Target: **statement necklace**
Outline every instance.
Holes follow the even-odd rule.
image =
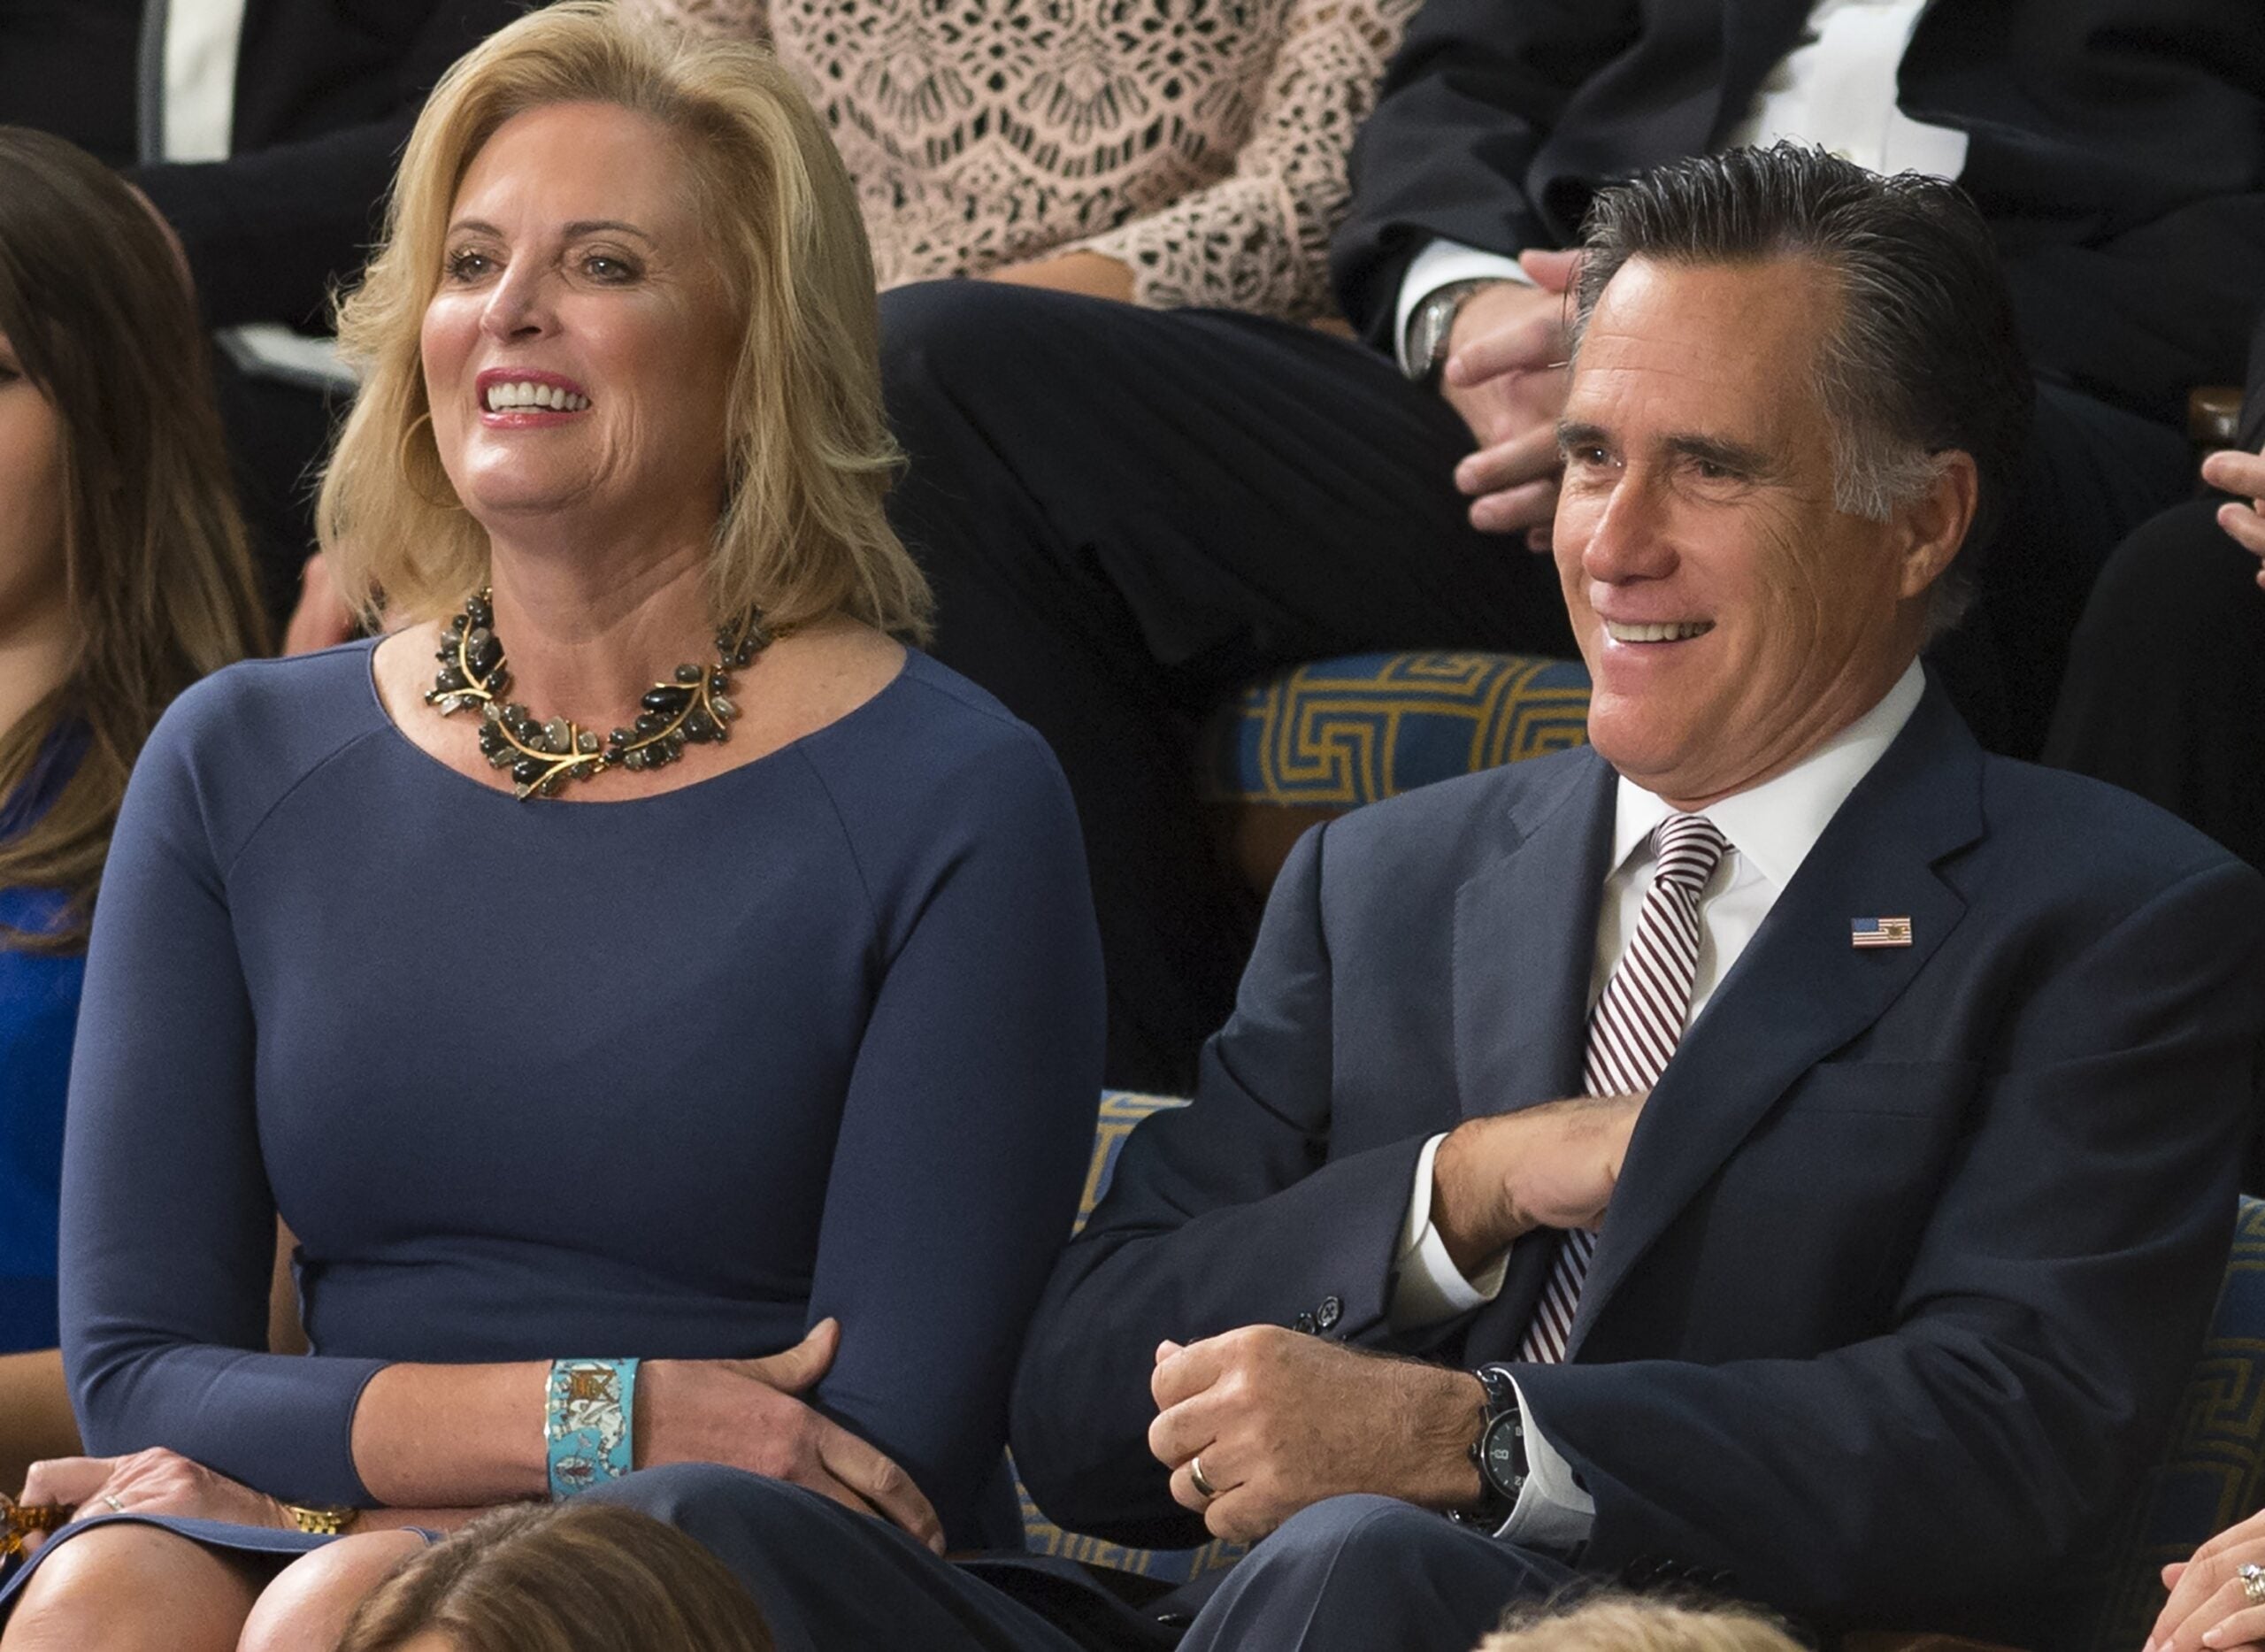
[[[447,624],[436,657],[442,665],[425,699],[445,715],[478,707],[484,719],[479,748],[495,768],[510,768],[516,798],[556,795],[567,780],[588,780],[611,766],[639,772],[680,759],[687,743],[722,742],[740,711],[728,696],[732,672],[742,669],[774,639],[756,613],[717,632],[718,665],[704,669],[690,663],[676,667],[672,680],[656,683],[641,697],[641,710],[630,728],[615,727],[604,741],[561,716],[541,722],[522,704],[503,699],[512,683],[503,645],[494,630],[491,591],[483,588]]]

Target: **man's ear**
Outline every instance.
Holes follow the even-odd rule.
[[[1900,512],[1902,533],[1900,596],[1906,601],[1921,595],[1947,570],[1963,542],[1973,522],[1978,499],[1978,471],[1973,457],[1963,450],[1951,449],[1935,455],[1936,472],[1925,493]]]

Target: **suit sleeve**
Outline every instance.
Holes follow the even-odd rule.
[[[858,1049],[827,1183],[811,1290],[810,1318],[840,1318],[842,1350],[816,1394],[821,1407],[889,1455],[932,1499],[955,1546],[977,1545],[977,1496],[1001,1465],[1010,1379],[1029,1317],[1071,1227],[1092,1141],[1101,1078],[1104,1015],[1099,944],[1074,806],[1056,764],[1036,735],[1019,730],[1014,741],[924,805],[931,842],[959,836],[887,965]]]
[[[430,88],[457,58],[528,8],[518,0],[452,0],[435,8],[395,71],[396,106],[382,118],[215,161],[158,163],[133,169],[127,175],[155,204],[183,243],[207,324],[217,327],[265,321],[314,327],[326,327],[332,288],[357,275],[380,233],[383,206],[401,154]]]
[[[1386,347],[1401,275],[1423,244],[1437,237],[1507,255],[1555,242],[1524,184],[1530,165],[1579,88],[1634,41],[1639,19],[1634,0],[1428,0],[1412,20],[1401,50],[1388,67],[1380,97],[1352,150],[1352,208],[1332,243],[1331,271],[1344,314],[1374,343]]]
[[[1416,1165],[1429,1133],[1337,1158],[1331,1156],[1331,972],[1320,900],[1327,827],[1302,838],[1278,879],[1233,1016],[1206,1048],[1194,1103],[1149,1118],[1127,1140],[1108,1196],[1055,1271],[1017,1373],[1011,1434],[1017,1464],[1034,1499],[1050,1517],[1073,1528],[1146,1545],[1202,1542],[1202,1524],[1171,1500],[1167,1471],[1147,1450],[1147,1430],[1156,1413],[1148,1382],[1159,1341],[1186,1342],[1253,1324],[1295,1325],[1302,1313],[1334,1318],[1329,1335],[1369,1343],[1385,1339],[1394,1259]]]
[[[2200,1345],[2231,1241],[2240,1144],[2254,1092],[2259,1004],[2265,1000],[2265,887],[2250,870],[2226,862],[2190,876],[2113,924],[2009,1013],[2010,1031],[1903,1283],[1891,1332],[1815,1358],[1521,1366],[1518,1378],[1534,1415],[1593,1494],[1597,1516],[1586,1564],[1609,1571],[1637,1556],[1664,1555],[1732,1571],[1741,1588],[1781,1608],[1837,1624],[1933,1611],[1950,1621],[2023,1578],[2041,1587],[2072,1577],[2139,1483]]]

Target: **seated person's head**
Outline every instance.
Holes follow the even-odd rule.
[[[582,1502],[509,1509],[488,1514],[409,1560],[365,1599],[349,1623],[337,1652],[769,1652],[773,1643],[761,1613],[743,1587],[699,1542],[644,1513],[618,1506]]]
[[[569,0],[524,17],[466,57],[438,84],[405,150],[380,250],[339,314],[339,342],[365,377],[325,482],[319,524],[342,589],[366,610],[380,590],[396,621],[441,618],[485,581],[491,534],[504,523],[571,521],[582,540],[665,542],[687,526],[714,549],[709,580],[716,614],[761,612],[776,630],[841,612],[903,636],[924,629],[926,586],[887,524],[881,506],[895,458],[879,401],[875,282],[851,184],[820,120],[772,54],[756,46],[643,27],[605,7]]]
[[[1679,1605],[1655,1600],[1607,1596],[1588,1598],[1570,1606],[1513,1608],[1501,1629],[1484,1639],[1476,1652],[1800,1652],[1800,1648],[1773,1620],[1735,1608]]]
[[[60,888],[69,903],[50,942],[81,941],[127,771],[158,713],[179,689],[256,647],[262,629],[193,297],[176,250],[149,204],[100,163],[58,138],[19,127],[0,127],[0,885]],[[65,724],[83,731],[83,754],[29,829],[11,832],[4,804]]]
[[[2031,389],[1992,244],[1980,214],[1955,187],[1911,174],[1885,179],[1818,151],[1780,146],[1676,162],[1600,195],[1586,225],[1571,381],[1561,429],[1567,468],[1554,541],[1569,613],[1595,683],[1588,729],[1596,747],[1625,775],[1681,808],[1696,809],[1783,771],[1877,703],[1961,603],[1951,559],[2008,495],[2026,433]]]

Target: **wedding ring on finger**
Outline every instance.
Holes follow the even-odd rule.
[[[127,1511],[123,1503],[115,1494],[104,1494],[100,1500],[114,1513],[122,1514]]]
[[[1199,1455],[1191,1457],[1188,1466],[1191,1481],[1198,1494],[1207,1502],[1215,1499],[1220,1494],[1205,1474]]]
[[[2265,1605],[2265,1566],[2253,1563],[2246,1563],[2238,1569],[2237,1575],[2246,1602],[2251,1605]]]

